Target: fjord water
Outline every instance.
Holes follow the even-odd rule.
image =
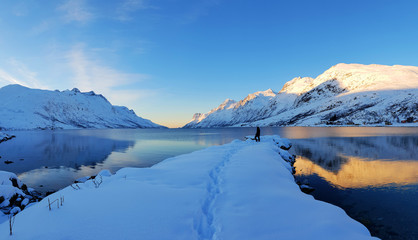
[[[295,165],[296,171],[295,177],[298,182],[310,185],[316,189],[311,193],[316,199],[328,202],[341,207],[353,218],[364,224],[370,231],[372,235],[384,239],[418,239],[418,137],[417,128],[401,128],[381,129],[370,129],[332,129],[337,131],[344,130],[353,130],[351,134],[344,136],[336,136],[330,133],[329,137],[297,139],[292,140],[294,145],[293,150],[297,157]],[[358,130],[364,134],[358,136]]]
[[[270,135],[275,134],[291,139],[293,143],[292,152],[297,155],[296,168],[296,180],[310,185],[316,189],[312,194],[315,198],[340,206],[352,217],[366,225],[373,235],[386,239],[418,239],[418,221],[416,215],[418,204],[418,128],[348,127],[317,128],[301,127],[287,127],[283,128],[261,128],[261,135]],[[122,167],[149,167],[167,158],[212,146],[228,143],[235,139],[242,139],[246,136],[255,134],[255,128],[225,128],[221,129],[119,129],[97,130],[22,131],[9,132],[18,137],[0,144],[0,170],[15,172],[23,182],[41,192],[54,191],[69,185],[77,178],[96,174],[103,169],[108,169],[113,173]],[[4,164],[7,159],[12,164]]]

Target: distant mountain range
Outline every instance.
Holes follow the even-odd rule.
[[[277,93],[270,89],[250,94],[244,99],[237,102],[229,98],[216,108],[205,114],[196,113],[190,122],[186,124],[184,128],[230,127],[249,126],[312,126],[335,125],[399,125],[405,122],[413,122],[417,120],[418,106],[418,67],[397,65],[393,66],[350,64],[339,64],[332,67],[314,79],[309,77],[295,78],[285,84],[281,91]]]
[[[93,92],[81,92],[75,88],[71,90],[59,91],[55,91],[32,89],[18,85],[8,85],[0,89],[0,130],[29,129],[68,129],[91,128],[159,128],[164,127],[137,116],[134,111],[122,106],[114,106],[104,97]]]

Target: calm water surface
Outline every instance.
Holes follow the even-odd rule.
[[[292,141],[294,145],[292,151],[298,156],[295,164],[296,172],[296,180],[302,183],[307,183],[314,187],[315,191],[311,193],[315,198],[341,207],[353,218],[367,226],[373,236],[377,236],[382,239],[418,239],[418,128],[413,129],[399,129],[397,133],[393,132],[382,134],[370,134],[370,136],[332,136],[317,138],[296,139]]]
[[[312,194],[315,198],[341,207],[352,217],[366,225],[373,235],[385,239],[418,239],[418,128],[322,128],[289,127],[285,128],[261,128],[261,134],[267,135],[276,134],[293,140],[293,153],[297,155],[296,176],[297,181],[310,184],[316,189]],[[190,152],[211,146],[228,143],[235,139],[243,139],[248,135],[254,135],[255,128],[227,128],[225,129],[135,129],[36,131],[24,131],[8,132],[18,136],[14,139],[0,144],[0,170],[14,172],[29,186],[42,192],[58,190],[68,185],[78,178],[96,174],[103,169],[108,169],[113,173],[122,167],[149,167],[167,158]],[[7,160],[13,161],[13,164],[3,164]]]

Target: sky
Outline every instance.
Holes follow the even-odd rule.
[[[180,127],[190,121],[195,112],[205,113],[216,107],[226,99],[241,100],[251,93],[271,89],[279,92],[285,83],[295,77],[315,77],[337,63],[350,63],[418,66],[418,1],[414,0],[332,0],[328,1],[274,0],[91,0],[0,0],[0,87],[10,84],[19,84],[33,88],[67,90],[75,87],[83,91],[93,91],[104,95],[113,105],[122,105],[132,109],[140,116],[169,127]]]

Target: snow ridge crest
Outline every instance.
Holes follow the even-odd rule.
[[[277,93],[270,89],[253,93],[241,100],[226,107],[227,102],[205,114],[200,115],[198,120],[194,119],[183,127],[188,128],[240,126],[299,126],[342,125],[399,124],[404,121],[413,122],[418,120],[418,66],[403,66],[399,65],[389,66],[373,64],[369,65],[340,63],[327,70],[316,78],[304,77],[297,77],[286,83],[281,90]]]
[[[103,96],[92,91],[88,92],[82,92],[76,88],[69,90],[61,91],[57,90],[53,91],[28,88],[20,85],[15,84],[0,88],[0,129],[68,129],[91,128],[155,128],[164,127],[137,116],[134,111],[122,106],[114,106]]]

